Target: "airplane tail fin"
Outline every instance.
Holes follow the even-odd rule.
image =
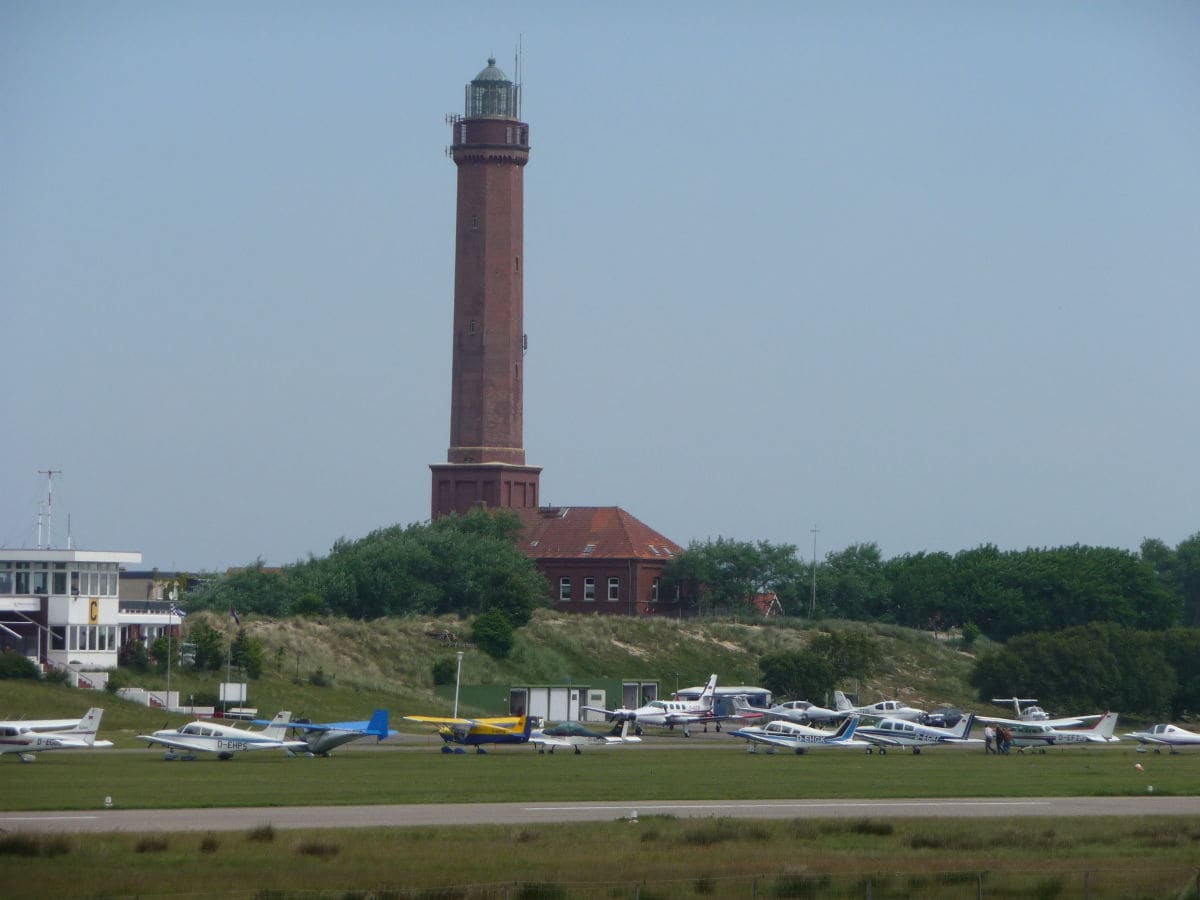
[[[518,729],[528,741],[532,731],[535,717],[522,715],[518,720],[516,724]]]
[[[835,708],[839,711],[848,711],[853,709],[853,706],[846,697],[844,693],[839,690],[834,691]]]
[[[1089,740],[1107,743],[1118,739],[1113,738],[1119,713],[1107,712],[1090,728]]]
[[[710,677],[706,685],[699,698],[702,708],[709,709],[713,707],[714,698],[718,677],[714,672]]]
[[[975,719],[975,713],[969,713],[961,720],[955,728],[951,730],[950,737],[957,739],[963,739],[968,738]]]
[[[287,727],[291,720],[291,711],[280,711],[263,731],[262,734],[266,737],[275,740],[286,740],[286,735]]]
[[[90,708],[78,725],[71,733],[78,734],[89,746],[94,745],[104,710],[100,708]]]
[[[380,741],[388,737],[389,733],[389,715],[387,709],[376,709],[371,717],[365,730],[367,734],[374,736]]]
[[[830,740],[842,741],[851,739],[857,727],[859,720],[859,716],[847,716],[839,726],[835,733],[831,736]]]

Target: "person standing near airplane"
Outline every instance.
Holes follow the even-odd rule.
[[[994,742],[996,738],[996,729],[989,723],[984,730],[985,754],[994,754],[997,752],[994,746]]]

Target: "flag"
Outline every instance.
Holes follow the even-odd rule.
[[[240,626],[240,619],[234,607],[231,605],[229,612],[230,612],[230,615],[234,622]]]
[[[175,603],[171,603],[169,610],[170,615],[182,618],[186,617],[187,613],[178,607]]]

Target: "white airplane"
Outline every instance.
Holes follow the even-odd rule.
[[[1045,722],[1029,722],[1003,723],[1012,731],[1013,737],[1012,744],[1021,752],[1029,748],[1037,748],[1043,753],[1048,746],[1061,747],[1094,743],[1117,743],[1120,739],[1114,733],[1118,717],[1117,713],[1108,712],[1098,717],[1098,721],[1088,728],[1071,729],[1058,727]]]
[[[93,708],[80,720],[65,720],[67,726],[56,731],[33,729],[33,722],[0,724],[0,754],[16,753],[22,762],[33,762],[35,758],[32,754],[46,750],[110,748],[114,745],[109,741],[97,741],[96,736],[104,710],[100,708]],[[59,722],[63,720],[41,720],[43,724],[47,722]]]
[[[766,745],[768,753],[774,753],[777,748],[791,749],[799,756],[812,749],[835,748],[850,748],[869,749],[872,745],[868,742],[854,738],[860,719],[856,716],[849,716],[835,732],[824,731],[784,720],[774,720],[763,726],[750,726],[730,732],[733,736],[743,738],[750,743],[749,753],[755,753],[759,744]]]
[[[158,744],[166,748],[163,760],[170,761],[177,759],[176,751],[183,751],[182,760],[194,761],[196,752],[215,752],[218,759],[229,760],[235,752],[258,750],[284,750],[288,755],[307,750],[308,744],[302,740],[286,740],[286,731],[292,715],[289,711],[281,711],[261,733],[207,721],[194,721],[175,730],[168,729],[156,731],[149,735],[139,735],[138,739],[147,741],[150,746]]]
[[[978,720],[985,723],[1014,726],[1034,722],[1045,724],[1053,728],[1070,728],[1085,725],[1090,722],[1094,722],[1102,718],[1099,714],[1084,716],[1052,718],[1039,706],[1029,705],[1022,708],[1021,704],[1037,704],[1037,699],[1013,698],[994,698],[991,702],[999,705],[1012,703],[1016,719],[994,717],[978,716]]]
[[[59,732],[68,731],[78,728],[83,721],[83,717],[63,719],[48,719],[34,720],[30,719],[6,720],[0,721],[0,727],[14,727],[33,732]]]
[[[1152,745],[1155,753],[1160,753],[1163,746],[1166,746],[1172,755],[1178,752],[1177,747],[1200,745],[1200,735],[1172,724],[1157,724],[1147,731],[1127,733],[1125,737],[1137,740],[1140,745],[1137,752],[1146,752],[1146,745]]]
[[[578,722],[563,722],[548,728],[533,729],[528,742],[536,746],[538,754],[554,753],[556,749],[572,749],[576,755],[581,754],[583,747],[604,747],[640,743],[642,738],[628,734],[632,723],[632,719],[625,719],[613,734],[604,734],[590,730]]]
[[[923,725],[906,719],[884,718],[874,725],[860,727],[857,732],[860,737],[877,746],[880,754],[886,754],[888,749],[910,747],[914,754],[920,754],[922,748],[939,744],[981,744],[983,739],[968,738],[974,719],[974,715],[968,714],[953,729],[944,729]]]
[[[804,700],[791,701],[774,705],[769,708],[753,706],[747,703],[745,696],[737,696],[732,703],[734,711],[748,718],[761,717],[773,720],[780,720],[798,724],[806,724],[812,722],[839,722],[847,717],[847,713],[821,707]]]
[[[375,737],[378,742],[399,733],[389,728],[389,715],[386,709],[376,709],[369,721],[357,721],[330,723],[314,723],[303,719],[290,721],[288,727],[293,733],[300,732],[305,743],[307,755],[328,757],[333,749],[346,743],[366,737]],[[254,720],[254,724],[268,726],[272,723],[265,720]]]
[[[644,725],[672,728],[681,724],[685,738],[690,736],[690,726],[699,723],[715,723],[718,731],[722,721],[741,720],[742,715],[719,715],[713,712],[714,694],[718,675],[712,674],[698,700],[656,700],[636,709],[621,708],[613,710],[585,705],[584,709],[605,714],[606,718],[621,721],[628,719],[633,720],[635,731],[640,734]]]
[[[925,715],[925,711],[909,706],[901,701],[895,700],[884,700],[867,706],[855,707],[841,691],[835,691],[834,696],[836,708],[842,714],[854,713],[866,717],[898,719],[915,722]]]

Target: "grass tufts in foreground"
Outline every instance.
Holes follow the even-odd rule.
[[[851,821],[805,819],[792,821],[690,820],[662,816],[634,822],[447,828],[278,831],[272,841],[250,840],[252,832],[232,833],[219,849],[218,863],[196,850],[196,840],[180,837],[155,853],[138,853],[138,847],[157,836],[120,833],[49,839],[71,855],[70,867],[39,849],[21,859],[23,897],[155,895],[244,896],[267,890],[272,896],[316,898],[357,896],[560,897],[866,897],[1040,897],[1073,896],[1106,897],[1192,897],[1200,876],[1200,821],[1175,818],[1034,819]],[[80,872],[103,872],[102,881],[81,884]]]

